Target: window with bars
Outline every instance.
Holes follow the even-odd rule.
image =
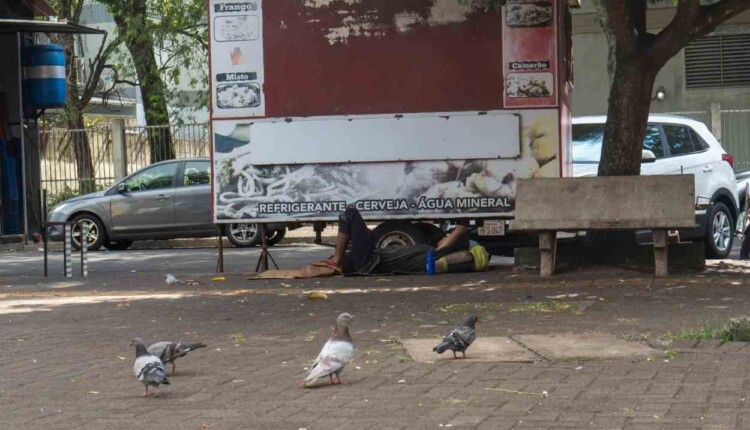
[[[698,39],[685,48],[685,65],[686,89],[750,87],[750,34],[732,34],[728,35],[709,36]]]

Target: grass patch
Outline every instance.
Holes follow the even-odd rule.
[[[645,341],[651,339],[651,332],[642,333],[635,331],[630,332],[622,333],[616,337],[626,341]]]
[[[241,344],[247,342],[247,340],[241,332],[236,332],[231,335],[232,339],[235,344]]]
[[[665,355],[668,359],[672,360],[676,359],[679,355],[679,353],[675,350],[672,348],[667,348],[669,349],[665,350]]]
[[[682,339],[693,340],[718,340],[726,342],[750,342],[750,318],[736,318],[725,324],[715,323],[706,323],[699,329],[692,331],[686,331],[677,334],[667,333],[666,338],[672,340]]]
[[[456,314],[467,314],[478,311],[499,310],[502,306],[500,303],[487,302],[483,303],[475,303],[471,304],[469,303],[451,304],[440,307],[441,312]]]
[[[402,363],[410,363],[414,362],[414,359],[407,353],[403,353],[405,354],[398,355],[399,362]]]
[[[579,302],[545,301],[544,302],[528,303],[514,307],[509,312],[526,313],[578,313],[577,310],[579,306]]]

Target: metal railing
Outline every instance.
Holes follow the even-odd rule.
[[[750,169],[750,109],[736,109],[734,110],[721,110],[721,115],[722,119],[721,124],[721,137],[722,145],[726,151],[734,157],[735,161],[735,170]]]
[[[115,180],[112,162],[112,136],[110,128],[106,126],[98,126],[80,130],[54,129],[40,133],[40,160],[41,182],[42,188],[47,189],[51,196],[73,196],[97,190],[110,184]]]
[[[177,158],[209,157],[209,137],[207,124],[188,124],[186,125],[174,125],[135,127],[126,127],[126,157],[128,165],[128,174],[161,160]],[[153,152],[149,143],[153,143],[155,147]]]
[[[114,146],[121,140],[114,136],[111,124],[104,124],[81,130],[53,129],[40,132],[40,168],[42,188],[48,190],[50,205],[71,197],[105,188],[119,179],[115,173]],[[210,152],[209,128],[207,124],[188,124],[141,127],[125,127],[124,147],[122,151],[125,156],[125,176],[160,160],[178,158],[208,157]],[[156,148],[152,151],[152,142]]]

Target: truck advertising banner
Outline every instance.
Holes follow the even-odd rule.
[[[238,120],[218,120],[213,123],[214,150],[215,222],[233,222],[250,219],[267,221],[318,220],[334,220],[349,204],[357,207],[364,217],[373,219],[408,218],[452,218],[486,216],[507,217],[513,209],[517,178],[560,176],[556,158],[558,139],[558,114],[556,110],[525,111],[517,113],[522,121],[520,153],[517,158],[429,161],[405,161],[358,163],[343,162],[270,165],[259,165],[254,162],[250,141],[253,137],[253,122]]]
[[[211,59],[211,105],[214,218],[217,223],[237,222],[332,221],[348,205],[355,205],[367,219],[432,219],[513,217],[516,179],[535,177],[560,177],[560,161],[559,58],[560,8],[566,7],[558,0],[508,0],[507,6],[498,9],[490,0],[208,0]]]

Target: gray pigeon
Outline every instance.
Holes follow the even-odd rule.
[[[456,352],[461,352],[464,358],[466,357],[465,352],[476,338],[475,323],[479,321],[479,318],[475,316],[471,316],[465,321],[463,325],[453,327],[443,338],[442,342],[433,349],[434,352],[441,354],[449,349],[453,352],[455,358],[457,359]]]
[[[342,384],[344,382],[340,378],[341,373],[352,358],[354,350],[354,346],[349,331],[349,326],[352,321],[353,316],[347,313],[343,313],[338,316],[333,333],[320,352],[304,382],[304,387],[309,387],[311,383],[320,378],[329,377],[332,385]],[[334,382],[334,374],[337,378]]]
[[[168,380],[163,363],[158,357],[148,352],[143,342],[140,338],[134,338],[130,346],[135,346],[136,356],[133,367],[134,373],[138,380],[142,382],[145,388],[144,398],[149,396],[149,386],[157,387],[162,384],[169,385],[170,383]]]
[[[153,344],[148,347],[147,351],[152,354],[157,356],[165,364],[171,363],[172,367],[172,375],[175,375],[175,360],[186,355],[188,352],[208,346],[206,344],[198,342],[193,343],[185,342],[171,342],[163,341]]]

